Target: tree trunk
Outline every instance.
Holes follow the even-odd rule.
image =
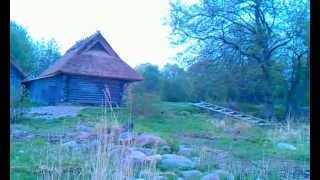
[[[272,121],[277,121],[277,119],[274,112],[274,107],[272,93],[272,81],[270,76],[270,72],[269,71],[270,67],[266,67],[266,66],[270,66],[266,63],[262,64],[261,66],[264,77],[265,83],[266,81],[265,92],[264,98],[265,110],[265,116],[267,120]],[[264,62],[266,62],[265,60]]]

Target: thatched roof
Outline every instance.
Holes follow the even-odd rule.
[[[16,62],[12,55],[10,55],[10,64],[17,69],[17,70],[21,75],[24,79],[26,76],[26,74],[22,69]]]
[[[109,44],[104,38],[98,30],[97,32],[90,36],[78,42],[69,49],[67,50],[65,54],[50,67],[33,80],[49,77],[53,76],[60,73],[79,75],[93,76],[107,78],[128,80],[129,81],[138,81],[143,79],[138,73],[122,60]]]

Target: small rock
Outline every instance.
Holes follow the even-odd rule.
[[[181,177],[177,177],[177,179],[175,180],[185,180],[185,179]]]
[[[234,176],[226,171],[222,170],[216,170],[207,175],[201,178],[201,180],[219,180],[224,179],[229,180],[233,180],[235,179]]]
[[[160,150],[161,154],[166,154],[171,153],[171,149],[170,146],[166,145],[162,146],[161,145]]]
[[[68,141],[70,142],[63,143],[62,146],[69,149],[70,150],[76,150],[74,149],[78,150],[79,148],[78,149],[79,144],[78,146],[77,142],[73,141]]]
[[[144,154],[149,155],[147,156],[154,155],[156,152],[156,150],[154,149],[139,147],[134,147],[130,148],[130,149],[143,152]]]
[[[135,144],[142,147],[143,146],[149,145],[154,146],[165,145],[166,143],[167,142],[158,136],[152,134],[144,133],[136,137],[135,142]]]
[[[188,147],[185,145],[180,145],[179,147],[178,154],[186,156],[192,156],[193,152],[194,154],[194,149],[190,147]]]
[[[278,143],[277,146],[279,149],[294,150],[296,150],[296,147],[291,144],[287,143]]]
[[[158,174],[155,173],[157,172],[153,172],[149,170],[142,170],[141,172],[140,170],[139,177],[139,178],[143,178],[150,179]]]
[[[160,166],[164,169],[166,170],[173,169],[180,169],[182,170],[193,169],[195,165],[191,160],[183,156],[174,154],[165,154],[160,162]]]
[[[88,132],[92,132],[94,128],[90,126],[83,124],[81,124],[77,126],[77,129],[80,131]]]
[[[164,176],[156,176],[155,175],[154,180],[168,180],[168,178]]]
[[[133,143],[134,138],[134,134],[130,132],[124,132],[120,134],[119,139],[121,144],[131,144],[132,141]]]
[[[190,170],[186,171],[183,171],[181,172],[182,176],[183,177],[188,180],[199,179],[202,175],[202,173],[198,170]]]
[[[92,138],[93,136],[93,134],[89,132],[83,131],[82,132],[81,131],[77,137],[77,139],[82,140],[88,140]]]
[[[131,159],[133,163],[133,164],[137,165],[141,164],[145,161],[146,157],[147,156],[143,153],[139,151],[131,151],[129,157],[129,159]]]
[[[15,128],[11,128],[11,136],[14,138],[21,139],[29,135],[29,132],[24,130],[22,130]]]
[[[160,154],[156,154],[156,155],[147,156],[145,159],[146,161],[150,161],[154,162],[160,160],[161,160],[162,156]]]

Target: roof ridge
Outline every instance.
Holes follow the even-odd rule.
[[[74,45],[65,52],[68,53],[76,49],[77,49],[85,44],[95,37],[96,37],[100,34],[101,34],[99,30],[96,31],[96,32],[80,40],[76,41]]]

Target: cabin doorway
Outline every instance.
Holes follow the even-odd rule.
[[[56,99],[57,99],[56,95],[58,90],[57,87],[58,86],[52,85],[48,87],[48,95],[47,93],[48,103],[50,105],[55,105],[56,103]]]

